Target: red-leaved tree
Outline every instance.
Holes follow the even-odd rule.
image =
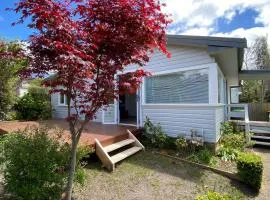
[[[158,49],[168,56],[169,56],[166,46],[166,38],[165,31],[170,21],[167,15],[162,13],[161,9],[162,5],[157,1],[153,0],[38,0],[21,0],[15,7],[14,11],[21,13],[21,17],[18,23],[23,23],[27,17],[32,19],[28,26],[36,30],[36,34],[29,38],[31,53],[31,63],[26,71],[24,71],[24,75],[36,74],[42,77],[49,72],[53,72],[57,73],[57,78],[47,81],[46,85],[51,87],[51,93],[58,92],[67,95],[68,115],[67,119],[69,123],[71,138],[72,142],[71,147],[71,154],[68,183],[67,188],[67,200],[71,199],[76,157],[76,149],[85,124],[86,124],[95,117],[95,113],[101,108],[106,107],[114,98],[118,98],[119,93],[128,91],[133,93],[139,87],[143,77],[149,75],[142,68],[132,73],[127,74],[117,81],[116,75],[124,71],[125,67],[132,64],[142,67],[149,61],[150,54],[154,49]],[[80,115],[85,115],[84,120],[80,120]]]

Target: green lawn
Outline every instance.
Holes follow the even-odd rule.
[[[180,162],[175,162],[168,158],[147,151],[145,152],[141,152],[123,161],[116,169],[114,173],[110,173],[101,168],[101,164],[98,162],[88,165],[86,169],[87,179],[84,186],[76,186],[75,192],[76,196],[76,199],[99,200],[106,199],[117,200],[142,199],[149,200],[153,199],[158,200],[169,199],[167,200],[180,199],[195,199],[200,194],[204,194],[209,190],[230,194],[236,198],[233,199],[253,199],[254,194],[244,185],[209,171],[200,169]]]

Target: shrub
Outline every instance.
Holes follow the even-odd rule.
[[[237,159],[237,168],[239,177],[246,183],[256,190],[259,190],[261,186],[263,169],[263,165],[262,160],[260,156],[250,152],[248,153],[240,153]]]
[[[239,151],[236,150],[231,148],[227,148],[223,146],[221,146],[217,151],[217,156],[220,157],[221,160],[226,161],[235,161],[239,152]]]
[[[236,132],[235,129],[235,124],[232,122],[227,121],[221,124],[221,131],[222,135],[227,135],[234,134]]]
[[[227,148],[236,149],[240,151],[243,151],[246,147],[250,146],[244,134],[240,133],[238,134],[230,134],[222,136],[221,141],[220,141],[223,146]]]
[[[42,92],[36,92],[36,90],[30,90],[29,93],[28,93],[18,100],[18,101],[15,106],[15,110],[18,111],[20,118],[26,120],[32,120],[47,119],[51,118],[51,110],[50,99],[50,95],[44,91]]]
[[[227,195],[223,195],[219,193],[210,191],[208,191],[206,195],[200,196],[197,197],[197,200],[230,200],[229,196]]]
[[[168,137],[163,131],[160,125],[159,124],[155,126],[150,120],[147,116],[144,126],[143,131],[143,137],[144,137],[146,141],[145,142],[150,146],[154,148],[163,148],[167,146],[168,141]]]
[[[69,159],[70,145],[63,144],[57,140],[53,139],[48,136],[48,130],[45,128],[30,128],[26,130],[4,136],[1,140],[1,162],[3,165],[5,184],[5,190],[17,199],[39,200],[50,199],[60,199],[62,193],[67,179],[67,168]],[[85,155],[86,150],[79,150],[78,159]]]
[[[176,149],[179,151],[186,151],[188,147],[188,143],[186,139],[187,138],[181,137],[180,137],[176,139],[175,142]]]
[[[208,148],[204,147],[198,150],[193,152],[187,159],[192,161],[195,162],[205,164],[210,164],[213,157],[213,154]]]

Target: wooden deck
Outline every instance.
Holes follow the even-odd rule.
[[[95,139],[97,139],[101,142],[103,146],[106,146],[122,140],[128,138],[127,129],[128,129],[138,136],[136,133],[136,127],[132,126],[114,125],[105,125],[100,123],[94,122],[90,122],[86,126],[81,137],[80,144],[86,145],[95,146]],[[30,126],[36,126],[45,125],[51,129],[49,130],[53,133],[54,128],[61,128],[64,132],[64,137],[68,140],[70,140],[70,136],[69,132],[68,123],[64,120],[50,120],[48,121],[39,122],[33,121],[24,122],[18,121],[4,122],[0,122],[0,134],[4,134],[15,131],[24,129]]]

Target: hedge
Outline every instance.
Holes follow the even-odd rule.
[[[246,183],[256,190],[258,191],[261,187],[262,178],[263,170],[263,165],[262,160],[260,156],[255,154],[256,153],[247,152],[249,153],[241,153],[238,155],[237,162],[237,166],[238,174],[242,181]]]

